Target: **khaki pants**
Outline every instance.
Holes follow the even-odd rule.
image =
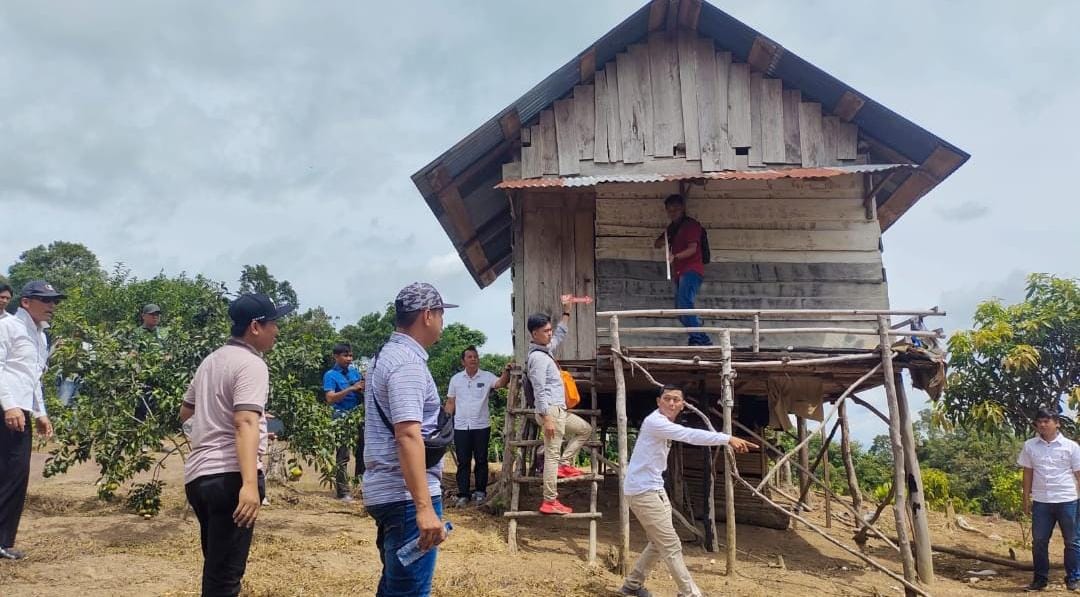
[[[547,413],[554,418],[555,428],[554,437],[549,441],[543,431],[544,417],[538,414],[534,416],[540,427],[541,438],[544,440],[545,454],[543,476],[543,500],[557,500],[557,470],[559,465],[570,465],[592,432],[592,428],[586,421],[574,414],[568,412],[562,406],[550,406]],[[564,438],[567,442],[565,449],[561,449]]]
[[[703,594],[693,581],[683,559],[681,542],[673,526],[671,505],[666,493],[663,489],[627,497],[630,508],[645,531],[648,543],[636,562],[632,571],[625,580],[625,586],[631,589],[637,589],[643,586],[651,570],[659,559],[663,559],[671,576],[677,584],[679,597],[699,597]]]

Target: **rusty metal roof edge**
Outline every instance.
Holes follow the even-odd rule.
[[[806,168],[758,169],[673,175],[651,174],[609,174],[603,175],[510,180],[499,183],[495,188],[501,189],[552,188],[575,188],[588,187],[606,183],[648,183],[695,180],[774,180],[786,178],[799,179],[827,178],[850,174],[877,173],[913,167],[905,164],[868,164]]]

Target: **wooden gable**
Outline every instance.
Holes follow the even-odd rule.
[[[731,52],[716,50],[713,40],[689,30],[652,32],[645,43],[634,44],[595,71],[591,81],[574,87],[571,96],[557,100],[522,129],[519,165],[504,169],[504,178],[533,178],[624,173],[691,174],[762,167],[815,167],[865,163],[868,156],[858,154],[859,127],[833,115],[823,114],[821,104],[803,100],[798,89],[785,89],[780,79],[770,78],[747,63],[733,60]]]

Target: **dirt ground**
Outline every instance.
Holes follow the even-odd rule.
[[[95,468],[84,465],[59,478],[42,479],[43,453],[35,452],[29,499],[17,542],[30,556],[21,562],[0,561],[0,596],[86,597],[128,595],[198,595],[201,561],[196,520],[185,514],[180,460],[165,471],[166,489],[162,514],[148,520],[95,499]],[[505,543],[506,521],[473,509],[446,509],[456,528],[440,552],[433,593],[438,596],[566,595],[570,596],[613,595],[622,579],[613,573],[618,533],[617,507],[614,501],[604,504],[605,517],[600,524],[599,566],[587,566],[587,521],[526,518],[519,528],[521,553],[510,556]],[[244,596],[373,595],[380,570],[373,523],[360,504],[342,505],[308,473],[299,483],[269,486],[270,505],[261,511],[244,583]],[[902,595],[899,584],[805,528],[781,531],[744,526],[738,528],[739,563],[735,576],[726,577],[723,555],[705,552],[699,544],[685,543],[687,563],[697,583],[710,595],[768,596],[781,595]],[[935,553],[938,580],[930,590],[933,595],[981,596],[1019,592],[1030,579],[1030,573]],[[971,516],[967,520],[986,535],[946,528],[944,516],[931,518],[935,542],[1008,558],[1010,543],[1019,541],[1019,526],[1011,522]],[[657,595],[675,595],[674,584],[662,566],[654,571],[647,585]],[[896,554],[879,541],[870,541],[868,553],[899,572]],[[850,546],[851,527],[839,518],[834,518],[832,532]],[[639,527],[632,521],[632,547],[635,557],[645,545]],[[582,490],[567,500],[572,506],[587,509],[587,493]],[[1057,578],[1047,594],[1065,594],[1060,570],[1052,572]],[[995,576],[972,583],[970,571],[997,571]],[[1060,563],[1062,548],[1057,536],[1051,547],[1052,562]],[[811,519],[824,523],[820,499]],[[1030,562],[1030,552],[1016,547],[1018,560]],[[444,487],[453,487],[451,464]],[[523,507],[533,507],[537,497],[526,498]],[[614,478],[608,482],[608,494],[614,497]]]

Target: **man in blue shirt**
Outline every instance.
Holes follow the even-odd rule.
[[[363,392],[364,384],[363,377],[357,369],[352,366],[353,358],[352,347],[347,343],[339,343],[333,347],[334,366],[324,374],[323,387],[327,403],[331,405],[334,418],[343,418],[360,405],[361,400],[359,392]],[[347,472],[350,455],[350,448],[347,442],[339,446],[336,452],[337,468],[335,485],[337,497],[344,502],[351,502]],[[363,448],[364,444],[362,423],[359,428],[354,453],[356,461],[355,476],[360,478],[364,472]]]

